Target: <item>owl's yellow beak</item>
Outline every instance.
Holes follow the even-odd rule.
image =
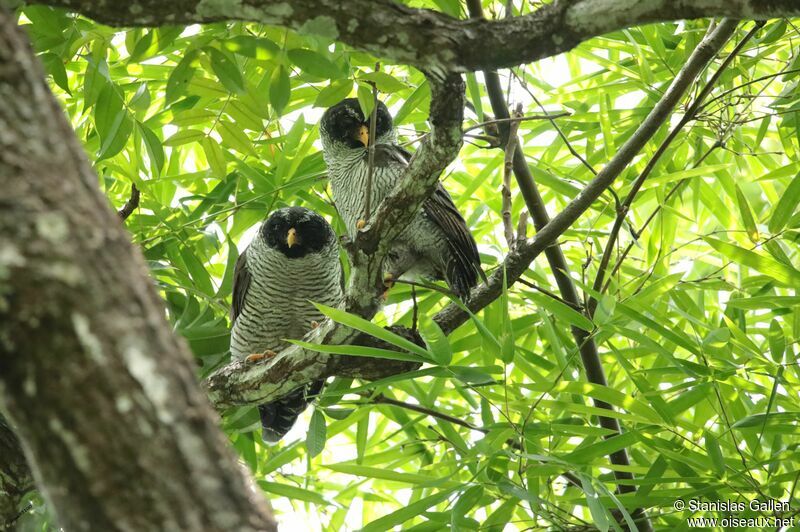
[[[368,146],[369,142],[369,130],[367,126],[361,125],[359,128],[357,136],[358,140],[366,147]]]
[[[293,247],[294,245],[298,243],[299,239],[297,235],[297,232],[295,228],[291,228],[288,230],[286,242],[289,248]]]

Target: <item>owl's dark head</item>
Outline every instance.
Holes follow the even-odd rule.
[[[320,133],[324,148],[328,149],[335,146],[345,146],[352,149],[358,148],[362,149],[367,147],[370,122],[370,116],[365,117],[356,98],[348,98],[327,109],[323,115],[320,125]],[[377,105],[376,128],[375,138],[377,143],[393,143],[395,138],[394,128],[392,118],[386,105],[379,101]]]
[[[260,230],[262,237],[269,247],[278,251],[289,258],[300,258],[310,254],[319,252],[325,247],[336,240],[336,235],[328,222],[319,214],[309,209],[302,207],[288,207],[274,211],[262,225]]]

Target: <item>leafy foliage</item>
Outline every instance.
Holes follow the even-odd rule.
[[[623,197],[669,131],[664,127],[605,197],[560,239],[576,285],[600,301],[593,320],[551,295],[557,289],[544,259],[533,263],[523,281],[447,338],[429,319],[448,299],[436,290],[417,288],[419,323],[428,347],[412,349],[384,333],[398,352],[361,349],[358,355],[425,360],[423,369],[371,383],[337,379],[282,445],[268,448],[259,441],[255,408],[234,409],[224,415],[224,430],[287,526],[320,529],[496,530],[578,526],[616,527],[612,510],[648,507],[657,529],[681,525],[689,513],[672,510],[675,498],[791,500],[798,509],[800,414],[798,229],[800,225],[800,57],[798,20],[768,22],[722,75],[701,112],[670,145],[629,211],[602,295],[590,290],[616,211],[615,197]],[[302,203],[330,218],[339,234],[345,233],[328,193],[316,124],[323,108],[353,94],[370,106],[373,82],[394,113],[403,141],[413,145],[425,132],[430,93],[421,73],[400,65],[375,65],[378,59],[320,37],[244,23],[120,30],[35,5],[20,14],[50,79],[114,206],[122,206],[134,184],[141,192],[141,203],[126,223],[149,262],[175,329],[192,345],[202,378],[227,360],[229,307],[234,262],[258,223],[274,208]],[[522,147],[551,213],[558,212],[611,157],[655,103],[703,35],[707,22],[645,25],[593,39],[564,56],[511,70],[504,78],[513,104],[522,104],[525,115],[569,111],[562,119],[524,121],[519,125]],[[503,156],[490,127],[470,131],[464,149],[443,180],[479,242],[485,270],[495,269],[507,251],[501,224]],[[604,362],[609,386],[586,383],[570,326],[590,331]],[[411,288],[399,283],[375,323],[412,325]],[[492,118],[481,74],[468,74],[468,128]],[[598,426],[595,399],[609,403],[624,430],[620,436]],[[633,472],[636,495],[614,494],[614,469]],[[631,456],[631,467],[609,466],[607,454],[625,448]],[[413,2],[460,16],[460,1]],[[513,221],[526,209],[522,196],[514,190]],[[490,1],[486,13],[502,13],[505,2]],[[566,483],[563,472],[571,472],[578,485]]]

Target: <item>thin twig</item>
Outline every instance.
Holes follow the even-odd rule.
[[[118,216],[124,221],[130,216],[139,205],[140,201],[140,192],[135,184],[131,184],[131,188],[130,197],[123,206],[118,212]]]
[[[513,160],[518,144],[517,132],[519,125],[519,120],[510,122],[506,146],[504,154],[504,169],[502,187],[501,193],[502,197],[502,221],[504,229],[504,233],[508,248],[512,249],[514,245],[514,234],[513,223],[511,217],[512,206],[511,185],[511,179],[513,164]],[[522,113],[521,105],[519,105],[512,116],[512,118],[521,117]]]
[[[378,96],[377,85],[373,82],[369,82],[372,87],[373,105],[370,117],[370,122],[368,138],[368,168],[366,184],[364,222],[368,223],[371,216],[371,208],[372,186],[374,167],[377,116],[378,100]],[[376,63],[375,68],[376,72],[380,70],[380,63]]]
[[[521,114],[505,118],[497,118],[479,123],[468,127],[463,130],[464,133],[478,129],[483,129],[491,125],[509,123],[517,123],[536,120],[547,120],[552,123],[555,119],[567,116],[571,116],[571,113],[565,111],[553,114],[533,115],[524,116]]]
[[[527,239],[528,211],[522,211],[519,217],[517,227],[516,241],[521,241]]]
[[[554,120],[550,118],[551,124],[571,154],[579,160],[594,176],[598,173],[589,162],[582,156],[578,153],[562,130]],[[540,101],[535,95],[527,86],[527,84],[523,78],[520,78],[512,69],[512,74],[519,80],[522,87],[531,97],[533,100],[542,111],[546,113],[546,110]]]

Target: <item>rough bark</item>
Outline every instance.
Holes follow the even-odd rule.
[[[184,24],[234,20],[261,22],[325,36],[368,51],[384,59],[412,65],[429,72],[470,71],[509,67],[565,52],[587,39],[627,27],[661,21],[714,17],[753,19],[800,16],[800,2],[792,0],[557,0],[528,15],[497,20],[459,20],[428,9],[414,9],[390,0],[184,0],[167,2],[160,0],[124,0],[109,2],[94,0],[35,0],[29,3],[63,7],[107,24],[129,26],[155,26],[165,24]]]
[[[20,503],[24,495],[33,488],[33,481],[31,473],[22,451],[19,441],[4,419],[0,415],[0,530],[10,529],[14,522],[19,517]]]
[[[44,73],[12,15],[0,7],[0,406],[16,429],[38,485],[66,530],[275,530],[270,511],[251,493],[214,413],[197,384],[192,359],[185,344],[172,331],[144,261],[98,188],[98,180],[62,111],[45,82]]]

